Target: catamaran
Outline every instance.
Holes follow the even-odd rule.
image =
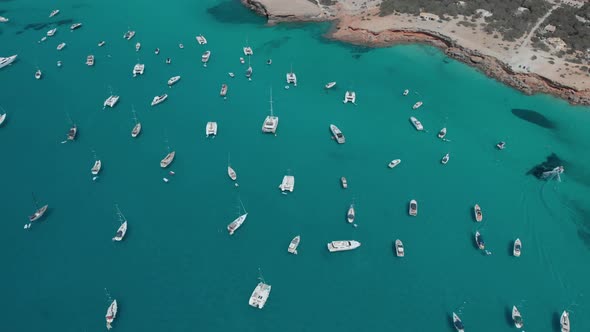
[[[261,282],[259,282],[250,297],[249,301],[249,305],[256,308],[262,309],[267,301],[271,291],[271,285],[266,284],[261,274],[259,278]]]
[[[38,202],[33,192],[32,197],[33,195],[33,202],[36,210],[35,210],[34,214],[30,215],[29,217],[29,221],[32,222],[38,220],[43,217],[43,216],[46,212],[48,208],[48,204],[41,207],[40,208]]]
[[[135,138],[140,134],[142,127],[141,123],[138,120],[137,115],[136,117],[136,112],[134,108],[132,108],[135,124],[132,130],[131,135],[134,139]]]
[[[133,69],[133,77],[136,77],[138,75],[143,75],[145,67],[145,64],[139,64],[139,63],[135,65]]]
[[[171,164],[175,157],[175,151],[171,151],[173,152],[169,152],[161,161],[160,164],[161,168],[165,168],[169,166]]]
[[[117,103],[120,97],[116,95],[112,95],[106,99],[103,105],[103,108],[106,108],[107,106],[113,108]]]
[[[388,165],[389,168],[393,168],[400,164],[401,163],[401,159],[395,159],[391,161]]]
[[[17,57],[17,55],[12,55],[14,56],[4,57],[0,57],[0,68],[6,67],[7,66],[14,62]]]
[[[283,178],[282,182],[279,186],[279,190],[280,188],[282,192],[289,191],[289,192],[293,192],[294,188],[294,185],[295,181],[294,176],[290,175],[285,175]]]
[[[96,155],[95,157],[95,162],[92,168],[91,167],[91,172],[94,176],[98,175],[101,169],[102,165],[102,164],[101,160],[97,159],[96,160]]]
[[[399,239],[396,239],[394,243],[394,249],[397,257],[404,257],[405,254],[403,242]]]
[[[423,102],[421,101],[419,101],[415,103],[412,107],[412,109],[416,110],[417,109],[423,105]]]
[[[355,211],[354,204],[350,204],[349,208],[347,212],[347,216],[346,216],[348,224],[349,223],[353,223],[355,218]]]
[[[212,136],[216,136],[217,134],[217,122],[208,122],[206,126],[206,137]]]
[[[93,66],[94,64],[94,59],[95,61],[94,55],[88,55],[87,57],[86,64],[89,66]]]
[[[410,216],[416,216],[418,212],[418,205],[416,200],[412,199],[409,204],[409,212],[408,212]]]
[[[452,314],[453,318],[453,324],[457,331],[458,332],[464,332],[464,326],[461,320],[458,316],[458,315],[453,312]]]
[[[168,85],[171,86],[178,82],[180,80],[181,76],[173,76],[175,77],[171,77],[168,81]]]
[[[484,250],[485,248],[485,242],[482,236],[479,231],[476,231],[475,236],[475,242],[477,246],[480,250]]]
[[[297,255],[298,253],[297,248],[300,242],[300,235],[297,235],[297,236],[293,238],[289,245],[288,250],[288,252]]]
[[[560,318],[560,322],[561,332],[570,332],[570,324],[569,313],[565,310],[564,310]]]
[[[207,42],[206,38],[202,35],[198,35],[197,37],[196,35],[196,39],[198,43],[198,44],[202,45],[207,44]]]
[[[292,64],[291,67],[291,71],[286,74],[286,78],[287,84],[294,84],[294,86],[297,86],[297,79],[296,75],[293,71],[292,68]]]
[[[339,241],[333,241],[327,244],[328,250],[331,252],[346,251],[355,249],[361,246],[361,243],[357,241],[353,240],[341,240]]]
[[[227,84],[222,84],[220,92],[220,96],[223,97],[225,97],[227,93],[228,88]]]
[[[243,47],[243,51],[245,55],[245,56],[249,56],[253,55],[253,51],[251,47],[249,46],[245,46],[247,47]]]
[[[114,320],[116,317],[118,308],[116,299],[109,306],[107,310],[107,312],[105,316],[107,329],[109,330],[113,327],[111,325]]]
[[[521,253],[522,244],[520,239],[518,238],[517,238],[514,243],[513,250],[513,255],[516,257],[520,257]]]
[[[159,104],[166,100],[168,97],[168,95],[166,94],[162,94],[164,95],[156,96],[154,97],[151,103],[151,106],[154,106]]]
[[[116,207],[118,219],[121,224],[117,231],[115,236],[111,239],[114,241],[119,241],[123,240],[127,230],[127,221],[117,205],[116,206]]]
[[[442,128],[439,132],[437,136],[439,137],[437,138],[444,139],[444,136],[445,138],[447,132],[447,128],[445,127],[446,128]]]
[[[416,130],[421,131],[424,129],[422,124],[421,123],[418,119],[414,117],[410,117],[410,120],[412,124],[413,124],[416,129]]]
[[[482,210],[478,204],[475,204],[473,208],[474,212],[474,216],[477,222],[481,222],[483,218]]]
[[[356,100],[356,93],[353,91],[347,91],[345,92],[345,96],[343,102],[343,103],[347,103],[350,102],[353,104],[355,104]]]
[[[270,91],[270,115],[267,116],[264,121],[262,127],[262,132],[265,133],[271,133],[275,134],[278,126],[279,120],[279,118],[273,114],[272,88]]]
[[[345,142],[345,138],[344,136],[338,127],[332,124],[330,124],[330,129],[332,133],[338,144],[344,144]]]
[[[242,202],[240,201],[241,206],[244,211],[244,214],[238,216],[235,220],[230,223],[227,227],[229,234],[229,235],[233,235],[236,230],[241,227],[241,226],[246,219],[248,214],[244,207],[243,206]]]
[[[515,305],[514,307],[513,305],[512,312],[512,318],[514,322],[516,328],[522,328],[524,324],[521,314]]]
[[[55,32],[56,34],[57,28],[53,28],[55,29],[49,29],[51,30],[47,31],[46,35],[47,37],[51,37],[54,36]]]

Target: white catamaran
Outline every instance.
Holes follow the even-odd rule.
[[[273,114],[272,88],[270,91],[270,115],[267,116],[264,121],[262,127],[262,132],[265,133],[271,133],[275,134],[278,126],[279,120],[279,118]]]
[[[271,285],[267,284],[264,280],[261,273],[259,279],[260,281],[254,290],[249,300],[249,305],[256,308],[262,309],[267,301],[271,291]]]

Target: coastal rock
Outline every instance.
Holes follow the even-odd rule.
[[[478,56],[471,56],[470,58],[471,62],[475,63],[479,63],[484,60],[483,59],[483,58]]]

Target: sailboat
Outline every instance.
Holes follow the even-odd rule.
[[[243,205],[242,201],[240,199],[240,202],[241,206],[244,211],[244,214],[239,215],[238,217],[227,226],[228,231],[230,235],[233,235],[236,230],[240,227],[246,219],[248,214]],[[239,206],[238,208],[238,214],[240,213]]]
[[[91,170],[92,175],[96,176],[100,172],[101,168],[102,165],[101,160],[98,159],[95,152],[93,151],[95,162]]]
[[[273,110],[272,91],[272,87],[270,90],[270,115],[266,117],[263,123],[262,130],[263,133],[271,133],[275,134],[278,126],[279,118],[273,114]]]
[[[67,136],[67,141],[74,141],[76,137],[77,133],[77,126],[68,115],[69,121],[72,125],[69,130]]]
[[[2,107],[0,107],[0,109],[2,112],[2,114],[0,114],[0,126],[5,122],[7,114],[6,113]]]
[[[111,324],[114,320],[116,317],[117,312],[118,308],[116,299],[115,301],[114,299],[111,304],[109,306],[107,310],[107,312],[105,316],[106,322],[106,326],[109,331],[112,327]]]
[[[127,230],[127,221],[117,205],[115,205],[117,212],[118,219],[121,224],[117,231],[115,236],[111,239],[114,241],[119,241],[123,240]]]
[[[246,74],[245,74],[248,79],[251,80],[251,78],[253,71],[252,66],[250,64],[250,58],[248,55],[248,67],[246,71]]]
[[[235,171],[231,166],[229,160],[229,153],[228,155],[228,166],[227,170],[228,172],[228,176],[229,176],[231,180],[235,181],[237,179],[237,175]]]
[[[36,211],[35,209],[35,213],[29,216],[29,221],[32,222],[33,222],[41,218],[46,212],[48,208],[48,205],[45,205],[41,207],[40,208],[38,202],[33,192],[32,196]]]
[[[174,159],[175,155],[175,151],[170,152],[170,148],[168,142],[168,141],[166,138],[166,142],[168,153],[161,161],[160,164],[161,168],[165,168],[169,166],[172,162]]]
[[[136,112],[134,108],[132,108],[132,112],[134,117],[135,125],[132,130],[131,135],[134,139],[135,138],[140,134],[142,128],[141,124],[138,120],[137,115],[136,117]]]

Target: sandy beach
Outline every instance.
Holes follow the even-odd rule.
[[[339,0],[330,5],[322,5],[319,0],[315,4],[309,0],[241,0],[245,5],[267,17],[270,24],[286,21],[334,21],[334,27],[327,37],[351,43],[375,47],[387,46],[399,43],[428,43],[443,49],[448,55],[478,68],[488,75],[520,90],[527,94],[533,94],[539,92],[551,94],[564,99],[573,104],[590,104],[590,74],[586,66],[557,57],[554,48],[547,51],[533,48],[531,40],[535,30],[545,26],[544,21],[551,11],[564,4],[555,4],[525,35],[513,42],[503,40],[496,35],[487,33],[481,28],[482,18],[478,18],[473,21],[471,17],[446,18],[449,20],[424,20],[417,16],[399,13],[381,17],[379,11],[380,0],[369,0],[361,3],[353,0]],[[459,22],[471,22],[468,26]]]

